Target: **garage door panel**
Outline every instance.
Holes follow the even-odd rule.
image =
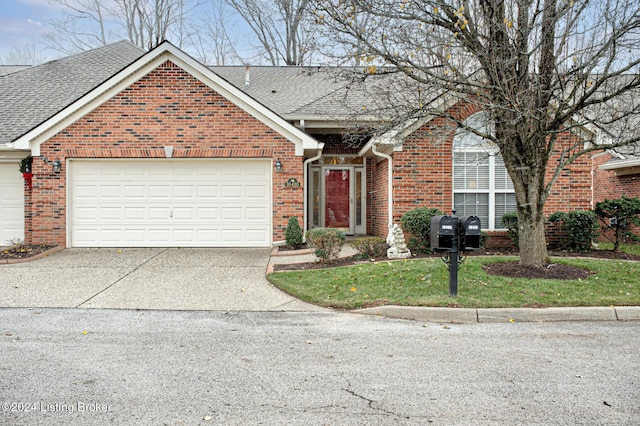
[[[167,221],[171,215],[171,211],[169,207],[148,207],[148,220],[152,221],[157,220]]]
[[[145,220],[147,217],[147,210],[143,207],[124,207],[124,220],[128,221],[137,220]]]
[[[199,221],[210,221],[218,219],[218,208],[214,207],[196,207],[196,219]]]
[[[98,233],[95,229],[85,228],[78,226],[74,231],[74,235],[79,244],[84,244],[99,240]]]
[[[268,219],[268,214],[266,209],[264,208],[256,207],[258,208],[248,208],[245,210],[246,214],[246,219],[249,220],[254,220],[263,221]]]
[[[149,198],[154,199],[167,199],[170,197],[171,189],[170,185],[149,185],[148,188]]]
[[[124,198],[127,200],[135,199],[146,200],[147,198],[147,187],[142,185],[124,185]]]
[[[258,199],[262,200],[266,199],[268,195],[268,191],[266,185],[252,186],[248,185],[247,187],[246,185],[246,197],[249,199]]]
[[[241,220],[242,218],[242,208],[238,207],[223,207],[221,210],[222,215],[221,216],[222,220],[230,220],[234,221]]]
[[[123,188],[119,185],[102,185],[98,187],[97,185],[92,185],[93,190],[96,195],[96,199],[98,197],[102,199],[110,199],[117,200],[121,199],[123,194]]]
[[[173,190],[173,197],[176,199],[195,199],[195,189],[197,189],[192,186],[182,185],[174,185]]]
[[[99,210],[100,213],[99,216],[101,220],[106,221],[119,221],[123,219],[128,219],[127,215],[122,213],[125,213],[125,209],[118,207],[104,207]]]
[[[242,198],[242,186],[238,185],[222,185],[221,188],[222,199],[233,199],[238,200]]]
[[[218,188],[217,186],[207,185],[199,185],[197,189],[197,196],[199,200],[208,199],[214,200],[219,197],[218,196]]]
[[[171,230],[164,228],[153,228],[148,230],[148,238],[150,242],[154,245],[159,246],[163,246],[167,244],[171,240],[170,235],[171,237]]]
[[[223,166],[221,171],[221,175],[228,178],[234,178],[239,177],[243,175],[243,171],[241,167],[238,165],[226,165],[224,166]]]
[[[172,212],[173,212],[173,219],[178,220],[193,220],[195,215],[194,214],[194,208],[190,207],[183,207],[181,208],[174,208]]]
[[[71,240],[72,246],[153,246],[218,247],[269,246],[271,239],[271,192],[269,183],[271,170],[270,161],[220,160],[190,160],[78,161],[72,160],[70,164]],[[251,176],[261,176],[266,183],[256,184],[256,178]],[[79,178],[80,171],[86,175],[84,179]],[[98,232],[91,232],[88,228],[95,228]]]
[[[257,242],[262,241],[266,238],[268,237],[264,229],[247,229],[246,232],[246,240],[250,242]]]
[[[98,198],[98,187],[95,185],[86,185],[78,185],[76,192],[77,197],[80,199],[94,200]]]
[[[221,229],[222,242],[225,243],[237,244],[242,242],[243,230],[241,229]]]

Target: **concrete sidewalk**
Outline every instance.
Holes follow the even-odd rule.
[[[448,323],[485,323],[514,322],[546,322],[569,321],[640,321],[640,307],[634,306],[588,307],[562,307],[540,308],[487,308],[479,309],[457,308],[420,307],[400,306],[383,306],[378,307],[351,311],[356,313],[429,322]]]

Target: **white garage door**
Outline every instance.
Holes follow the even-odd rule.
[[[17,240],[24,240],[24,198],[23,179],[22,175],[19,171],[19,162],[0,162],[0,246],[4,245],[8,245]]]
[[[98,161],[72,160],[69,165],[70,239],[72,247],[268,247],[271,243],[271,163],[267,160],[105,160]]]

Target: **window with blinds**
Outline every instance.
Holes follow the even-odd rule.
[[[473,215],[480,217],[483,228],[491,230],[506,229],[501,219],[504,213],[516,211],[516,203],[513,185],[498,149],[489,141],[468,130],[462,128],[457,131],[453,141],[453,190],[454,206],[458,216]],[[467,119],[464,124],[485,133],[492,132],[491,127],[484,113],[476,113]]]

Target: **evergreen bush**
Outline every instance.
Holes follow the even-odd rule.
[[[430,228],[431,218],[438,215],[443,215],[443,212],[436,208],[420,207],[406,212],[401,218],[402,230],[411,234],[407,245],[412,252],[417,253],[431,253],[430,242]]]
[[[605,199],[604,201],[596,203],[595,212],[602,224],[603,231],[613,230],[613,238],[605,233],[605,237],[611,240],[614,244],[614,251],[618,251],[621,243],[628,238],[633,239],[634,235],[629,228],[630,223],[640,227],[640,197],[630,198],[623,195],[621,198],[611,200]]]
[[[285,234],[286,244],[294,248],[294,249],[300,247],[303,243],[303,235],[302,230],[298,221],[296,217],[290,217],[287,225]]]
[[[592,241],[598,237],[599,233],[598,219],[595,213],[589,210],[577,210],[569,212],[556,212],[549,217],[549,221],[555,224],[560,229],[563,234],[562,244],[563,248],[573,251],[583,252],[590,250]]]

